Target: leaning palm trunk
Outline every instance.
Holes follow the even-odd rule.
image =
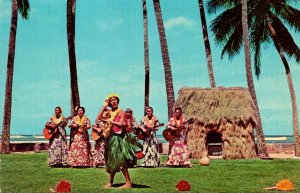
[[[216,87],[213,68],[212,62],[212,58],[210,45],[209,40],[207,29],[207,27],[205,13],[203,5],[203,0],[198,0],[199,8],[200,12],[200,16],[202,24],[203,39],[205,47],[206,54],[206,58],[208,67],[209,78],[210,80],[210,84],[212,88]]]
[[[12,95],[13,73],[14,66],[15,48],[16,35],[17,27],[18,13],[17,6],[17,2],[16,0],[12,0],[12,12],[10,32],[9,47],[9,49],[7,67],[6,87],[5,94],[5,101],[4,105],[3,122],[2,128],[1,149],[1,153],[6,153],[6,154],[10,153],[9,145],[10,143],[10,129],[11,117]]]
[[[271,33],[273,41],[278,52],[284,65],[284,66],[286,73],[289,89],[291,98],[293,115],[293,128],[294,142],[295,156],[300,156],[300,145],[299,130],[298,117],[296,101],[295,92],[293,84],[292,77],[290,70],[289,65],[285,57],[283,52],[281,50],[276,33],[274,29],[270,20],[269,18],[268,23],[268,27]]]
[[[76,0],[67,0],[67,30],[68,42],[69,60],[70,74],[71,94],[71,100],[72,104],[71,107],[71,111],[73,115],[75,114],[74,109],[76,106],[80,106],[80,102],[78,85],[77,74],[76,60],[75,47],[75,16]]]
[[[148,36],[148,28],[147,11],[146,0],[142,0],[143,12],[144,30],[144,56],[145,74],[145,94],[144,109],[144,113],[145,115],[146,107],[150,106],[149,105],[149,99],[150,81],[150,72],[149,57],[149,53]]]
[[[258,143],[258,153],[260,157],[268,157],[268,155],[264,136],[262,126],[261,118],[257,101],[252,74],[251,61],[250,48],[248,34],[248,29],[247,8],[247,0],[241,0],[242,8],[242,20],[243,34],[244,46],[246,65],[246,72],[248,87],[251,96],[256,108],[255,115],[257,122],[256,128],[256,132]]]
[[[158,0],[153,0],[156,18],[158,29],[160,40],[161,49],[163,62],[165,75],[165,80],[167,97],[168,109],[168,115],[169,119],[172,116],[173,112],[173,106],[175,102],[172,75],[171,65],[170,64],[168,50],[167,42],[163,22],[160,5],[160,1]]]

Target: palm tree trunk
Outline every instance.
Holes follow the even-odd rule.
[[[142,0],[143,10],[144,31],[144,56],[145,74],[145,93],[144,110],[144,115],[146,115],[146,107],[150,106],[149,105],[149,99],[150,81],[150,72],[149,57],[149,53],[148,36],[148,26],[147,11],[146,0]]]
[[[207,29],[207,27],[205,13],[203,5],[203,0],[198,0],[199,8],[200,12],[200,16],[202,24],[203,39],[204,41],[206,56],[207,63],[208,67],[208,71],[210,82],[210,84],[212,88],[216,87],[212,62],[212,58],[211,51],[208,34]]]
[[[72,97],[71,99],[72,103],[71,110],[73,116],[75,114],[74,109],[76,106],[80,107],[80,102],[78,85],[77,74],[76,60],[75,47],[75,16],[76,0],[67,0],[67,28],[68,44],[69,58],[70,76],[71,92]]]
[[[257,123],[256,127],[256,132],[258,143],[258,153],[261,158],[265,158],[269,157],[267,151],[265,140],[263,132],[261,118],[257,101],[254,85],[252,73],[251,61],[250,48],[248,34],[248,28],[247,7],[247,0],[241,0],[242,8],[242,20],[243,32],[244,48],[245,54],[246,68],[246,72],[248,87],[251,96],[253,101],[256,108],[255,115]]]
[[[293,128],[294,142],[295,156],[300,156],[300,146],[299,127],[298,116],[296,100],[295,92],[293,84],[292,77],[290,70],[289,65],[285,57],[283,52],[281,50],[278,40],[277,35],[272,25],[272,23],[270,19],[268,19],[268,27],[271,33],[273,41],[277,50],[284,65],[285,70],[289,88],[291,99],[292,104],[293,120]],[[267,17],[268,18],[269,18],[268,14]]]
[[[165,32],[162,16],[160,5],[160,1],[158,0],[153,0],[156,18],[158,29],[160,40],[161,49],[163,62],[165,75],[165,80],[167,97],[168,109],[168,118],[172,117],[173,113],[173,108],[175,101],[173,84],[172,75],[171,65],[170,64],[168,50],[167,42]]]
[[[17,28],[18,13],[17,6],[17,1],[15,0],[11,0],[12,5],[11,14],[11,25],[10,30],[9,49],[7,67],[6,87],[5,94],[4,110],[3,117],[2,133],[1,144],[1,153],[9,154],[10,152],[9,143],[10,145],[10,130],[11,118],[12,96],[13,74],[14,67],[15,49],[16,36]]]

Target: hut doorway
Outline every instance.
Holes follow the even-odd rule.
[[[222,138],[222,134],[217,132],[209,132],[211,133],[207,133],[206,141],[206,145],[208,153],[208,155],[213,156],[221,156],[222,154],[222,146],[223,142]]]

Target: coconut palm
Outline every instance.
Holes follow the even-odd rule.
[[[11,13],[11,25],[10,29],[9,48],[8,52],[7,71],[6,83],[5,98],[4,106],[3,121],[2,129],[1,148],[1,153],[10,153],[9,145],[10,141],[10,129],[11,117],[12,95],[13,74],[14,66],[15,50],[16,36],[17,28],[18,14],[18,10],[22,16],[22,18],[27,19],[28,19],[29,15],[30,6],[28,0],[11,0],[11,6],[12,4]]]
[[[291,27],[298,31],[300,30],[300,11],[289,5],[287,0],[279,0],[267,1],[257,0],[255,1],[248,1],[248,22],[250,34],[250,45],[254,52],[254,61],[255,73],[259,78],[260,68],[261,45],[264,43],[268,43],[272,40],[275,45],[275,47],[283,62],[285,69],[289,87],[292,102],[293,118],[293,129],[295,144],[295,155],[300,156],[299,128],[298,123],[297,108],[294,88],[288,63],[284,55],[295,58],[297,62],[300,62],[300,51],[298,46],[297,46],[288,30],[285,26],[283,22],[287,23]],[[222,57],[226,52],[231,57],[239,52],[243,38],[242,39],[241,10],[241,3],[237,0],[226,0],[220,1],[214,0],[210,0],[208,4],[210,8],[210,12],[214,12],[220,8],[228,8],[213,20],[211,28],[214,33],[216,41],[224,45],[222,52]]]
[[[147,11],[146,0],[142,0],[143,12],[144,30],[144,56],[145,74],[145,93],[144,110],[144,114],[146,114],[145,109],[146,111],[146,107],[149,106],[149,99],[150,81],[150,74],[149,57],[149,53],[148,36],[148,24]]]
[[[200,13],[200,17],[202,25],[203,39],[205,47],[206,54],[206,58],[208,67],[209,78],[210,80],[210,84],[212,88],[216,87],[212,62],[212,58],[211,51],[208,34],[207,30],[207,26],[206,21],[205,12],[203,4],[203,0],[198,0],[199,9]]]
[[[174,92],[172,76],[172,72],[169,57],[167,42],[165,32],[162,16],[160,5],[160,1],[158,0],[153,0],[154,7],[156,18],[158,29],[159,36],[160,40],[161,49],[163,62],[165,75],[165,80],[167,97],[168,111],[168,117],[170,118],[173,114],[173,109],[172,109],[175,102],[174,96]]]
[[[255,112],[255,116],[257,120],[258,125],[256,127],[256,132],[258,141],[258,145],[259,155],[263,157],[268,157],[265,141],[262,127],[261,118],[257,101],[252,74],[251,59],[250,46],[248,34],[248,28],[247,7],[247,0],[241,0],[242,8],[242,27],[244,46],[245,58],[246,68],[246,72],[247,80],[249,91],[254,102],[257,110]]]
[[[80,105],[79,91],[78,87],[77,72],[76,62],[75,45],[75,16],[76,4],[76,0],[67,0],[67,32],[68,42],[69,60],[70,74],[71,94],[71,111],[73,115],[75,114],[74,109],[74,107],[79,107]]]

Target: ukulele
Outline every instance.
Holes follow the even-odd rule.
[[[169,128],[164,130],[163,133],[164,138],[168,141],[173,141],[181,132],[186,126],[186,124],[189,124],[193,122],[193,118],[189,118],[189,119],[182,123],[181,126],[179,126],[177,130],[173,130]]]
[[[151,135],[151,131],[156,130],[156,128],[164,126],[164,123],[160,123],[160,124],[156,126],[152,129],[151,129],[145,125],[143,126],[146,130],[146,131],[145,133],[142,129],[138,128],[136,130],[136,134],[139,140],[143,140],[149,136]]]
[[[57,125],[54,129],[49,129],[51,128],[45,127],[43,130],[43,134],[45,139],[50,140],[54,135],[54,134],[58,132],[58,127],[66,123],[67,121],[68,123],[68,120],[72,119],[72,116],[67,117],[64,121],[63,121]]]

